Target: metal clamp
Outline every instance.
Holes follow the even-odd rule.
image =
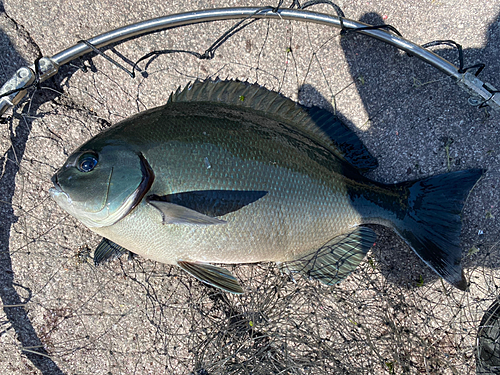
[[[44,57],[37,61],[38,66],[22,67],[0,88],[0,95],[8,94],[0,97],[0,116],[4,114],[6,110],[18,104],[26,94],[27,90],[37,77],[35,73],[37,70],[38,74],[38,80],[43,81],[56,74],[58,70],[59,66],[52,58]]]
[[[57,73],[60,66],[55,60],[49,57],[42,57],[38,62],[38,70],[39,78],[42,82],[43,81],[51,77]],[[30,67],[35,71],[36,71],[34,66]]]
[[[22,67],[4,84],[0,90],[0,95],[10,93],[7,95],[0,98],[0,116],[9,108],[19,103],[26,94],[26,89],[22,89],[30,85],[35,80],[35,76],[34,72],[30,69],[26,67]]]
[[[471,96],[468,101],[473,106],[487,105],[491,108],[495,110],[500,111],[500,94],[497,89],[488,83],[484,83],[474,75],[468,72],[466,72],[457,82],[459,86],[470,94]]]

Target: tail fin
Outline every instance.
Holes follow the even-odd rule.
[[[461,264],[462,252],[459,239],[461,228],[461,211],[470,191],[485,171],[481,169],[471,169],[443,174],[416,181],[400,183],[395,186],[399,189],[403,188],[408,193],[408,210],[404,218],[393,223],[395,231],[402,237],[424,262],[428,265],[439,275],[453,285],[462,290],[467,289],[467,282],[464,277]]]

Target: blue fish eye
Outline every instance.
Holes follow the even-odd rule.
[[[89,172],[93,170],[97,164],[98,162],[97,156],[93,154],[91,154],[85,153],[87,154],[83,154],[79,159],[77,167],[79,171],[84,172]]]

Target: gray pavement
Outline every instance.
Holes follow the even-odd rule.
[[[1,166],[0,187],[0,295],[3,305],[0,334],[0,373],[5,374],[282,374],[369,374],[380,373],[475,374],[475,337],[484,312],[496,297],[500,283],[499,230],[499,114],[469,106],[466,95],[450,79],[420,61],[374,40],[355,34],[340,37],[337,29],[282,21],[258,21],[232,38],[218,50],[213,60],[198,60],[186,54],[161,56],[148,64],[147,75],[132,79],[100,57],[73,62],[14,110],[0,131]],[[484,167],[488,172],[471,193],[464,211],[462,239],[466,274],[471,281],[470,292],[464,293],[445,285],[389,230],[376,228],[380,239],[358,271],[339,286],[327,287],[308,280],[291,280],[273,265],[239,266],[232,268],[248,290],[243,297],[222,295],[173,268],[139,258],[118,260],[94,269],[89,255],[100,239],[59,209],[48,197],[51,176],[72,150],[107,126],[142,110],[163,104],[176,87],[205,76],[254,80],[307,105],[318,105],[334,110],[360,136],[381,165],[369,177],[387,183],[414,179],[451,170]],[[4,82],[18,67],[31,64],[38,55],[51,56],[78,41],[127,24],[172,13],[215,7],[276,5],[252,1],[77,1],[0,0],[0,82]],[[338,2],[348,18],[373,24],[390,23],[407,39],[419,44],[450,38],[464,46],[465,65],[487,64],[480,78],[500,89],[500,1],[438,1],[413,2],[381,0]],[[228,21],[173,29],[122,43],[105,53],[115,57],[119,54],[132,61],[155,49],[187,49],[202,52],[235,21]],[[446,46],[433,50],[457,64],[457,53]],[[312,10],[333,13],[327,5],[318,5]],[[83,65],[90,67],[86,73],[78,68]]]

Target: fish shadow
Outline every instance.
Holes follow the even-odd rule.
[[[500,257],[493,245],[498,239],[498,215],[492,212],[492,219],[485,221],[484,214],[488,201],[484,192],[485,186],[496,188],[499,176],[490,165],[490,160],[477,160],[459,155],[470,150],[486,147],[481,142],[491,142],[491,150],[497,150],[498,138],[488,139],[488,127],[491,134],[496,134],[496,125],[485,113],[467,104],[468,95],[459,88],[454,81],[424,62],[378,40],[350,31],[341,38],[341,44],[355,87],[367,114],[370,127],[365,131],[357,129],[355,124],[337,110],[311,85],[303,85],[299,90],[299,98],[307,98],[319,106],[336,113],[346,126],[355,131],[370,151],[379,161],[379,168],[365,175],[376,181],[390,183],[418,179],[443,172],[473,168],[489,168],[492,173],[488,173],[475,188],[465,205],[462,229],[463,265],[469,269],[488,267],[495,269],[500,267]],[[381,271],[386,280],[407,288],[416,288],[429,281],[435,281],[438,277],[391,229],[379,226],[372,226],[379,236],[370,256],[374,256]],[[500,16],[490,24],[485,48],[464,49],[464,67],[485,63],[486,67],[478,78],[499,88],[500,84],[495,73],[500,71],[499,48],[495,41],[500,39]],[[434,47],[432,51],[458,66],[459,62],[457,49]],[[372,25],[383,25],[384,21],[378,13],[366,13],[359,21]],[[453,151],[460,156],[452,158],[451,168],[446,161],[445,146],[450,140],[458,146]],[[475,138],[467,136],[471,127],[476,126],[478,116],[484,124],[484,134]],[[468,249],[477,248],[481,249],[471,257]],[[487,234],[478,238],[477,233],[482,227]],[[442,113],[446,113],[446,120],[442,120]]]

